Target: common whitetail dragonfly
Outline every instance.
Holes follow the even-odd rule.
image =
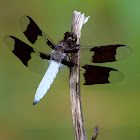
[[[112,62],[120,60],[130,55],[132,51],[131,50],[130,48],[125,45],[121,44],[108,45],[91,47],[79,47],[79,45],[76,45],[77,37],[74,33],[70,32],[66,32],[64,35],[64,39],[61,41],[57,43],[57,46],[51,39],[51,38],[42,31],[33,20],[31,17],[27,16],[23,16],[20,21],[22,30],[27,39],[35,46],[33,47],[32,47],[15,37],[10,35],[5,37],[4,40],[7,45],[12,52],[21,60],[23,64],[34,71],[38,70],[40,71],[45,68],[46,73],[45,74],[42,80],[39,85],[35,95],[35,98],[33,104],[34,106],[41,99],[42,99],[49,89],[59,70],[61,64],[62,64],[68,67],[73,67],[77,65],[71,60],[70,54],[72,53],[76,53],[80,50],[81,55],[82,53],[80,60],[82,64],[82,60],[86,61],[86,65],[82,65],[80,66],[84,71],[83,75],[84,79],[84,85],[104,84],[107,83],[115,82],[119,81],[123,79],[123,75],[117,70],[113,68],[99,66],[91,65],[91,63],[99,63]],[[48,69],[46,67],[46,61],[49,61],[47,60],[52,60]],[[47,53],[48,49],[52,50],[51,54]]]

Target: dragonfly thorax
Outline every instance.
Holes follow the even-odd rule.
[[[52,50],[51,60],[56,60],[54,61],[61,62],[62,60],[66,60],[67,56],[66,58],[66,53],[64,53],[64,48],[65,50],[66,44],[63,42],[59,42],[55,47],[53,51]]]

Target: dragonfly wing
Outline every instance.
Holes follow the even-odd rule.
[[[52,50],[50,49],[54,49],[55,45],[55,44],[49,36],[43,32],[33,20],[31,17],[27,16],[23,16],[20,18],[20,22],[21,28],[24,34],[29,41],[34,45],[35,45],[36,48],[45,52],[48,52]]]
[[[5,42],[9,49],[20,59],[22,63],[30,69],[36,72],[42,73],[46,73],[45,72],[48,66],[48,60],[50,60],[50,56],[49,54],[45,54],[42,52],[41,52],[35,48],[32,47],[23,42],[17,38],[13,36],[6,36],[4,39]]]
[[[89,47],[82,47],[80,48],[81,52],[80,50],[81,56],[81,63],[84,64],[99,63],[112,62],[121,60],[129,56],[132,52],[131,48],[128,47],[128,46],[121,44],[117,44],[113,45],[107,45],[103,46]]]

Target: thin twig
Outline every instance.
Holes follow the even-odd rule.
[[[94,135],[91,140],[96,140],[97,136],[98,136],[99,128],[97,125],[94,129]]]

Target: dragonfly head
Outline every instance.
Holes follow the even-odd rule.
[[[77,35],[71,32],[66,32],[64,35],[64,40],[72,44],[76,43],[77,39]]]

